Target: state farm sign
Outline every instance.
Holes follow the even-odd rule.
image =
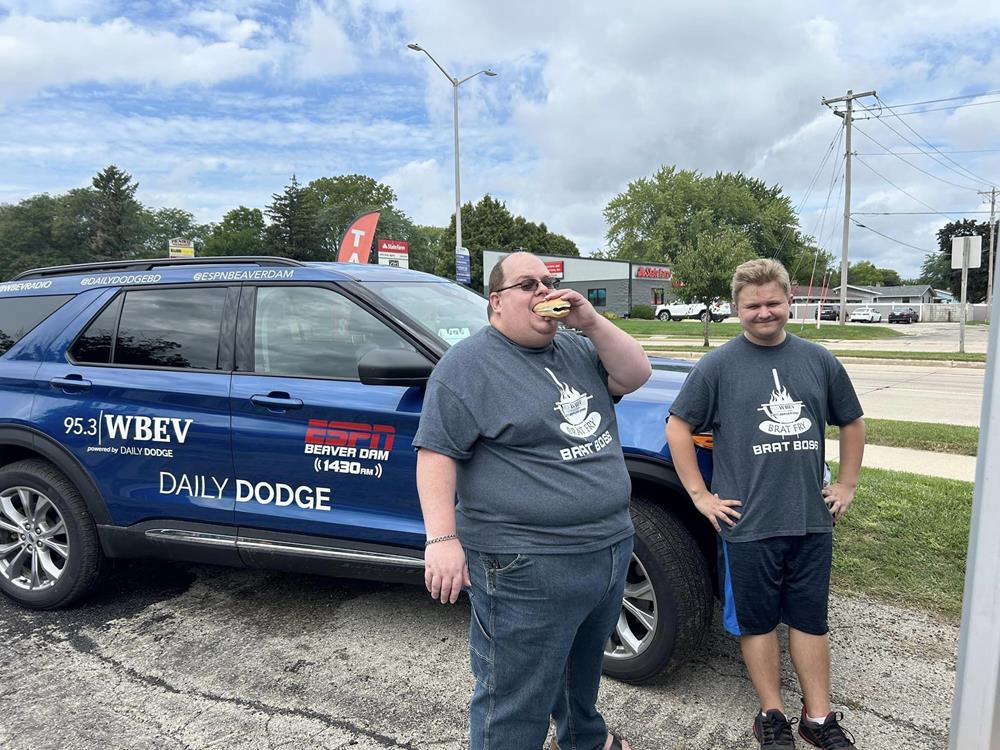
[[[544,261],[545,265],[549,274],[554,278],[561,279],[564,277],[564,265],[563,261]]]
[[[634,267],[634,278],[641,279],[671,280],[672,276],[672,271],[668,268],[653,266],[645,266],[642,265]]]
[[[379,239],[377,243],[378,264],[403,268],[408,268],[408,251],[409,247],[408,242],[402,241]]]

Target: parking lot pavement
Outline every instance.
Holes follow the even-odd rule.
[[[466,747],[467,702],[472,685],[467,659],[468,607],[435,605],[420,588],[197,566],[135,563],[117,568],[100,596],[78,609],[51,613],[28,612],[0,598],[0,745],[4,750],[101,748],[134,749],[425,748],[456,750]],[[863,599],[837,596],[832,600],[833,699],[865,750],[945,750],[958,629],[920,614]],[[715,623],[704,647],[673,677],[656,685],[632,686],[605,680],[600,703],[611,726],[627,735],[636,750],[741,750],[752,747],[749,725],[756,703],[737,646]],[[799,698],[789,663],[783,664],[788,712],[797,713]]]

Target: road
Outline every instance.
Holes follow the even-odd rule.
[[[893,364],[847,364],[846,366],[867,417],[979,426],[985,374],[985,369],[938,366],[913,366]]]
[[[29,613],[0,598],[0,745],[4,750],[149,749],[277,750],[283,748],[393,748],[455,750],[466,747],[466,707],[471,688],[467,656],[468,607],[435,605],[420,588],[175,564],[134,563],[115,571],[101,595],[78,609],[51,613]],[[945,730],[952,693],[957,629],[920,614],[861,599],[834,597],[831,609],[834,702],[848,713],[850,727],[866,750],[945,750]],[[637,750],[743,750],[753,746],[749,729],[756,702],[737,645],[716,622],[705,645],[669,682],[639,687],[604,680],[601,704],[612,727],[625,733]],[[789,712],[797,713],[799,698],[788,662],[783,667]]]

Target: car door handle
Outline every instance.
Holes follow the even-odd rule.
[[[299,409],[303,407],[303,401],[300,399],[292,398],[288,394],[271,392],[273,393],[266,395],[255,394],[251,396],[250,400],[254,405],[274,410],[280,410]]]
[[[70,375],[64,378],[60,377],[52,378],[49,383],[54,387],[67,391],[78,391],[90,389],[92,385],[92,381],[84,379],[78,375]]]

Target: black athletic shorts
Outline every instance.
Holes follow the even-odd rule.
[[[832,533],[812,533],[801,536],[782,536],[747,542],[728,543],[719,537],[720,590],[723,594],[723,619],[726,630],[733,635],[757,635],[769,633],[781,622],[807,634],[822,635],[828,632],[827,617],[830,573],[832,562]]]

